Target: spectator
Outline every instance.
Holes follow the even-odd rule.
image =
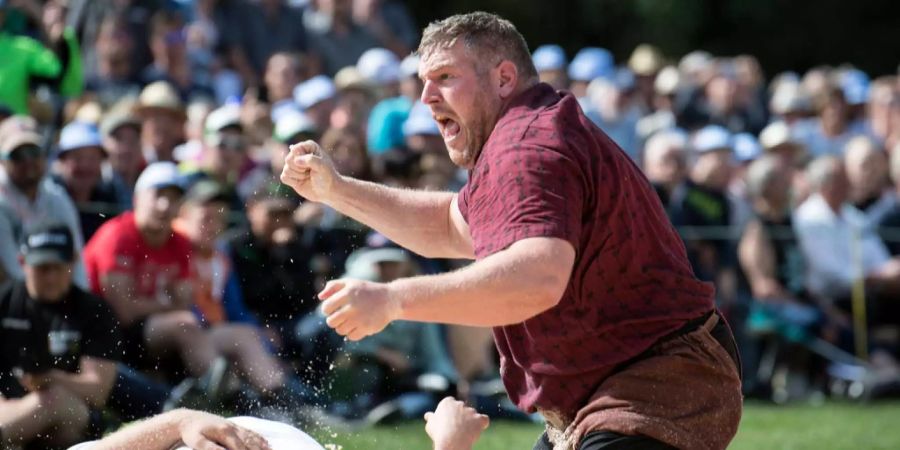
[[[43,25],[47,41],[42,43],[28,37],[11,35],[3,28],[9,5],[0,4],[0,57],[4,62],[0,67],[0,104],[5,104],[18,114],[28,114],[28,96],[33,87],[32,82],[38,79],[42,79],[55,86],[61,95],[71,97],[79,95],[83,88],[83,76],[79,44],[72,30],[65,28],[61,4],[54,1],[48,4]]]
[[[792,167],[797,168],[803,167],[810,158],[803,143],[797,136],[788,123],[783,121],[777,121],[770,124],[760,133],[759,140],[763,148],[766,152],[775,154],[782,158],[786,163]]]
[[[114,109],[105,115],[100,128],[103,141],[103,147],[107,155],[106,162],[103,167],[103,179],[109,182],[121,184],[121,191],[127,192],[127,199],[119,199],[126,208],[130,208],[134,185],[144,165],[141,146],[141,121],[130,112]]]
[[[414,152],[424,154],[429,153],[444,154],[445,148],[437,122],[433,118],[430,110],[426,105],[419,101],[414,104],[410,111],[408,118],[404,123],[402,129],[405,140],[405,147]]]
[[[391,53],[387,50],[382,48],[373,48],[364,53],[357,64],[357,68],[361,75],[377,87],[381,99],[374,107],[369,116],[367,130],[367,141],[368,151],[373,154],[378,154],[393,148],[402,147],[403,141],[402,126],[407,117],[414,101],[400,94],[399,90],[400,72],[400,61]]]
[[[231,211],[243,211],[243,203],[237,192],[237,187],[241,180],[242,170],[248,162],[247,155],[248,143],[240,118],[240,107],[236,104],[227,104],[211,112],[205,120],[205,135],[203,139],[203,153],[198,167],[191,168],[189,163],[182,163],[182,169],[192,174],[194,180],[208,178],[218,182],[228,190],[231,199],[229,203]]]
[[[614,70],[614,65],[612,55],[606,49],[595,47],[585,47],[580,50],[571,61],[568,67],[568,77],[570,81],[569,89],[572,93],[579,101],[583,109],[588,112],[590,103],[587,97],[587,88],[589,83],[595,79],[600,77],[609,78],[613,76]]]
[[[400,84],[400,93],[414,103],[420,99],[424,85],[418,73],[420,59],[418,55],[414,54],[410,54],[401,61],[400,68],[401,77]]]
[[[320,16],[322,20],[312,23],[309,30],[310,48],[316,55],[322,59],[324,72],[331,77],[339,70],[344,67],[355,64],[361,55],[368,49],[380,46],[379,40],[364,27],[357,24],[353,19],[353,0],[322,0],[318,2]]]
[[[94,233],[105,221],[125,210],[127,194],[120,185],[103,179],[102,166],[106,155],[99,132],[93,125],[76,122],[72,122],[62,130],[58,148],[55,181],[68,192],[76,207],[85,241],[90,240]]]
[[[246,56],[251,66],[257,75],[256,80],[263,73],[271,56],[279,52],[302,52],[307,50],[306,33],[303,23],[302,12],[289,4],[284,0],[260,0],[244,6],[244,13],[240,19],[240,25],[236,28],[228,29],[228,33],[237,32],[239,37],[237,41],[239,46],[246,52]]]
[[[867,131],[874,137],[884,144],[886,148],[892,148],[892,144],[900,143],[900,121],[891,117],[900,117],[900,92],[897,87],[897,77],[880,77],[872,82],[869,94]]]
[[[16,446],[48,436],[68,436],[62,429],[48,430],[57,415],[61,418],[70,417],[70,433],[80,436],[101,431],[95,417],[91,430],[86,430],[88,423],[79,417],[90,411],[97,417],[106,406],[126,420],[133,420],[160,412],[168,394],[167,389],[154,383],[127,367],[116,362],[121,356],[119,332],[114,316],[104,302],[72,284],[71,269],[76,257],[73,236],[65,225],[40,224],[29,229],[24,240],[22,261],[26,279],[0,287],[0,314],[4,325],[0,329],[0,421],[4,426],[4,439]],[[12,326],[15,322],[26,326]],[[60,411],[61,406],[70,412]]]
[[[353,0],[353,16],[354,22],[363,27],[379,40],[387,48],[397,55],[407,55],[418,45],[418,27],[413,20],[405,3],[397,0]]]
[[[812,106],[809,97],[802,89],[799,82],[791,82],[778,85],[774,90],[769,106],[771,114],[777,118],[777,120],[783,121],[792,127],[808,118]]]
[[[569,86],[569,81],[566,75],[566,67],[568,63],[564,50],[559,46],[555,44],[549,44],[538,47],[532,54],[532,59],[541,81],[550,84],[555,90],[566,90]]]
[[[695,129],[707,124],[722,126],[732,133],[747,132],[758,134],[765,125],[766,121],[765,116],[754,116],[746,106],[739,103],[738,91],[739,87],[736,70],[733,62],[723,60],[718,63],[715,71],[709,80],[697,91],[689,104],[679,117],[679,125],[688,129]]]
[[[866,217],[849,203],[849,183],[843,163],[840,159],[831,156],[817,158],[808,166],[807,175],[814,193],[796,209],[794,225],[808,268],[806,285],[812,294],[831,300],[849,297],[852,286],[860,276],[870,292],[895,292],[897,281],[900,277],[900,265],[891,260],[888,250],[868,224]],[[858,258],[854,258],[854,248],[858,248]]]
[[[330,122],[332,127],[337,128],[351,127],[364,128],[368,122],[373,107],[376,100],[376,87],[361,75],[358,69],[354,66],[349,66],[342,69],[336,74],[334,82],[338,92],[337,103],[332,113]],[[409,90],[409,82],[401,80],[401,87],[405,82]]]
[[[689,179],[685,189],[681,192],[682,197],[674,200],[675,217],[674,224],[684,227],[704,227],[705,229],[688,229],[683,231],[690,259],[696,275],[701,279],[711,281],[720,279],[734,264],[730,240],[727,233],[722,233],[731,223],[731,213],[732,209],[726,190],[732,178],[733,164],[733,143],[731,134],[723,127],[711,125],[700,130],[693,136],[691,144],[696,156],[693,166],[689,171]],[[716,233],[705,227],[719,227],[720,232]],[[719,294],[728,295],[723,289]]]
[[[323,244],[309,238],[316,235],[316,230],[299,228],[294,223],[292,216],[299,200],[274,182],[253,193],[247,200],[249,231],[236,234],[228,246],[247,306],[264,326],[273,327],[278,333],[278,347],[295,350],[304,344],[294,339],[293,333],[296,325],[301,318],[313,312],[317,305],[315,298],[317,272],[321,273],[323,267],[313,257],[323,251],[315,246]]]
[[[676,124],[676,106],[677,94],[681,83],[679,71],[673,66],[667,66],[659,71],[655,78],[653,86],[653,107],[650,113],[640,118],[635,126],[638,137],[642,142],[646,142],[648,138],[658,131],[674,128]]]
[[[95,234],[86,247],[84,258],[89,271],[91,291],[107,300],[122,327],[126,361],[141,369],[156,367],[161,356],[171,353],[178,355],[189,373],[197,378],[206,374],[219,354],[208,334],[203,330],[191,311],[193,303],[189,261],[191,249],[189,242],[181,235],[172,233],[171,223],[175,216],[183,190],[175,165],[169,162],[157,162],[149,165],[139,177],[135,187],[133,212],[126,212],[106,222]]]
[[[331,116],[336,104],[336,88],[331,79],[323,75],[319,75],[314,77],[299,84],[294,90],[294,100],[300,108],[313,122],[318,130],[325,130],[329,128],[331,124]]]
[[[596,125],[602,129],[634,161],[638,162],[640,147],[636,127],[641,112],[633,104],[631,96],[634,89],[634,76],[628,69],[621,69],[611,78],[597,78],[588,85],[588,95],[591,105],[591,111],[588,115]]]
[[[0,263],[7,277],[20,280],[25,276],[16,258],[16,251],[23,230],[38,223],[54,222],[67,224],[75,240],[76,254],[80,255],[84,244],[77,211],[66,192],[47,177],[45,152],[40,143],[42,139],[34,130],[28,120],[9,118],[0,125],[0,158],[2,162],[0,173]],[[74,265],[74,281],[80,287],[87,287],[87,279],[84,266],[79,256]]]
[[[804,144],[812,156],[816,157],[826,155],[841,156],[849,140],[856,135],[861,133],[863,129],[858,125],[850,122],[848,107],[843,91],[839,87],[828,85],[820,97],[815,97],[815,105],[818,112],[818,118],[798,124],[796,128],[797,136]]]
[[[116,16],[109,16],[100,24],[94,47],[97,62],[96,71],[86,79],[86,93],[97,100],[104,107],[110,107],[123,98],[130,97],[137,97],[140,93],[141,86],[140,81],[135,75],[134,60],[134,43],[128,31],[124,18]]]
[[[686,187],[687,175],[687,164],[686,157],[687,137],[683,132],[672,130],[665,130],[654,135],[646,142],[643,159],[643,170],[659,196],[671,220],[675,221],[673,200],[681,198],[683,193],[678,192]]]
[[[282,171],[285,157],[289,150],[289,145],[307,140],[316,140],[319,136],[312,121],[301,112],[293,111],[279,118],[275,125],[275,130],[272,137],[266,144],[269,160],[258,165],[247,174],[238,186],[238,192],[241,198],[247,199],[259,191],[268,189]]]
[[[636,103],[642,112],[648,112],[654,110],[656,92],[655,85],[655,81],[657,76],[664,65],[664,61],[663,56],[658,48],[649,44],[640,44],[634,50],[628,60],[628,68],[635,74],[635,89]]]
[[[844,151],[844,163],[849,183],[849,203],[858,210],[863,213],[871,226],[877,226],[897,201],[896,197],[887,188],[889,181],[889,163],[887,155],[872,138],[860,135],[849,141]]]
[[[900,202],[895,202],[890,209],[884,215],[879,225],[882,238],[888,248],[891,255],[895,256],[900,255]],[[890,177],[896,197],[900,189],[900,153],[896,149],[889,154],[889,167]]]
[[[160,81],[146,86],[141,93],[135,112],[141,120],[142,128],[141,138],[143,149],[143,157],[146,162],[167,161],[173,161],[175,147],[184,141],[184,125],[186,117],[182,101],[173,87],[168,82]]]
[[[165,81],[175,88],[183,103],[197,96],[214,97],[215,94],[210,86],[193,72],[188,56],[186,42],[187,37],[183,19],[177,12],[163,9],[159,11],[151,17],[150,44],[154,62],[141,73],[142,82],[146,85],[160,81]]]
[[[195,279],[194,288],[195,308],[217,350],[234,362],[236,372],[264,397],[262,403],[294,410],[313,400],[313,393],[284,369],[276,357],[263,346],[262,333],[254,316],[244,306],[239,283],[227,252],[220,247],[220,238],[227,224],[227,216],[230,197],[228,190],[213,181],[200,181],[189,190],[175,228],[190,241],[193,249],[190,262]]]
[[[277,123],[281,117],[296,110],[298,106],[294,103],[293,94],[294,88],[301,82],[303,75],[303,58],[299,53],[277,52],[270,57],[266,65],[264,80],[268,101],[271,105],[271,115],[273,122]]]

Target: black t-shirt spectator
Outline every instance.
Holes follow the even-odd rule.
[[[314,310],[318,304],[315,287],[315,275],[310,264],[313,256],[320,253],[318,246],[322,239],[304,239],[303,230],[298,230],[298,238],[284,245],[268,246],[258,240],[248,231],[241,233],[234,238],[229,246],[234,267],[240,283],[246,306],[265,324],[294,320]]]
[[[94,296],[74,286],[63,300],[56,303],[43,303],[30,298],[23,280],[6,284],[0,288],[0,388],[6,397],[17,397],[23,394],[13,373],[16,368],[26,373],[42,373],[53,368],[73,373],[78,369],[82,355],[116,361],[120,358],[119,344],[121,340],[117,321],[108,305]]]
[[[732,267],[734,262],[733,242],[725,236],[712,236],[706,227],[719,227],[723,231],[730,225],[731,205],[726,195],[688,181],[683,188],[672,193],[671,204],[671,217],[674,224],[679,227],[686,244],[689,258],[694,269],[696,276],[706,281],[711,281],[717,279],[713,267],[717,269]],[[704,253],[706,249],[713,249],[715,253],[715,262],[709,263]]]

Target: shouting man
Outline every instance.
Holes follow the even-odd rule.
[[[319,295],[329,326],[353,341],[378,332],[394,319],[493,327],[502,362],[501,375],[511,398],[524,410],[541,412],[549,424],[535,449],[724,449],[735,434],[741,414],[739,363],[730,332],[713,306],[713,287],[694,278],[684,247],[651,186],[628,156],[584,115],[573,96],[540,83],[524,40],[511,23],[486,12],[453,16],[426,27],[419,49],[424,90],[421,97],[436,119],[453,162],[469,170],[469,181],[458,194],[393,189],[339,175],[324,150],[310,140],[291,147],[281,179],[309,200],[325,202],[337,210],[375,228],[399,244],[428,257],[472,258],[478,261],[456,272],[395,280],[385,284],[346,280],[331,281]]]

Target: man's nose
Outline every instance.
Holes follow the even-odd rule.
[[[429,80],[425,82],[423,88],[421,98],[422,103],[427,104],[434,104],[440,102],[440,94],[439,90],[435,84]]]

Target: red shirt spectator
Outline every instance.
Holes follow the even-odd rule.
[[[568,240],[578,252],[568,288],[558,305],[520,324],[495,328],[495,339],[501,355],[502,375],[511,399],[526,411],[557,412],[570,419],[616,367],[642,353],[662,338],[713,309],[713,287],[694,278],[684,246],[649,182],[629,157],[583,115],[574,96],[556,93],[547,84],[538,84],[515,99],[497,123],[459,196],[459,208],[470,227],[477,259],[485,258],[520,240],[533,237],[553,237]]]
[[[191,244],[181,235],[175,232],[161,247],[150,247],[139,233],[133,212],[127,212],[110,220],[100,227],[85,248],[84,255],[91,290],[102,297],[101,278],[112,272],[127,274],[135,281],[136,297],[168,299],[163,291],[175,281],[184,280],[190,278],[190,264]]]

